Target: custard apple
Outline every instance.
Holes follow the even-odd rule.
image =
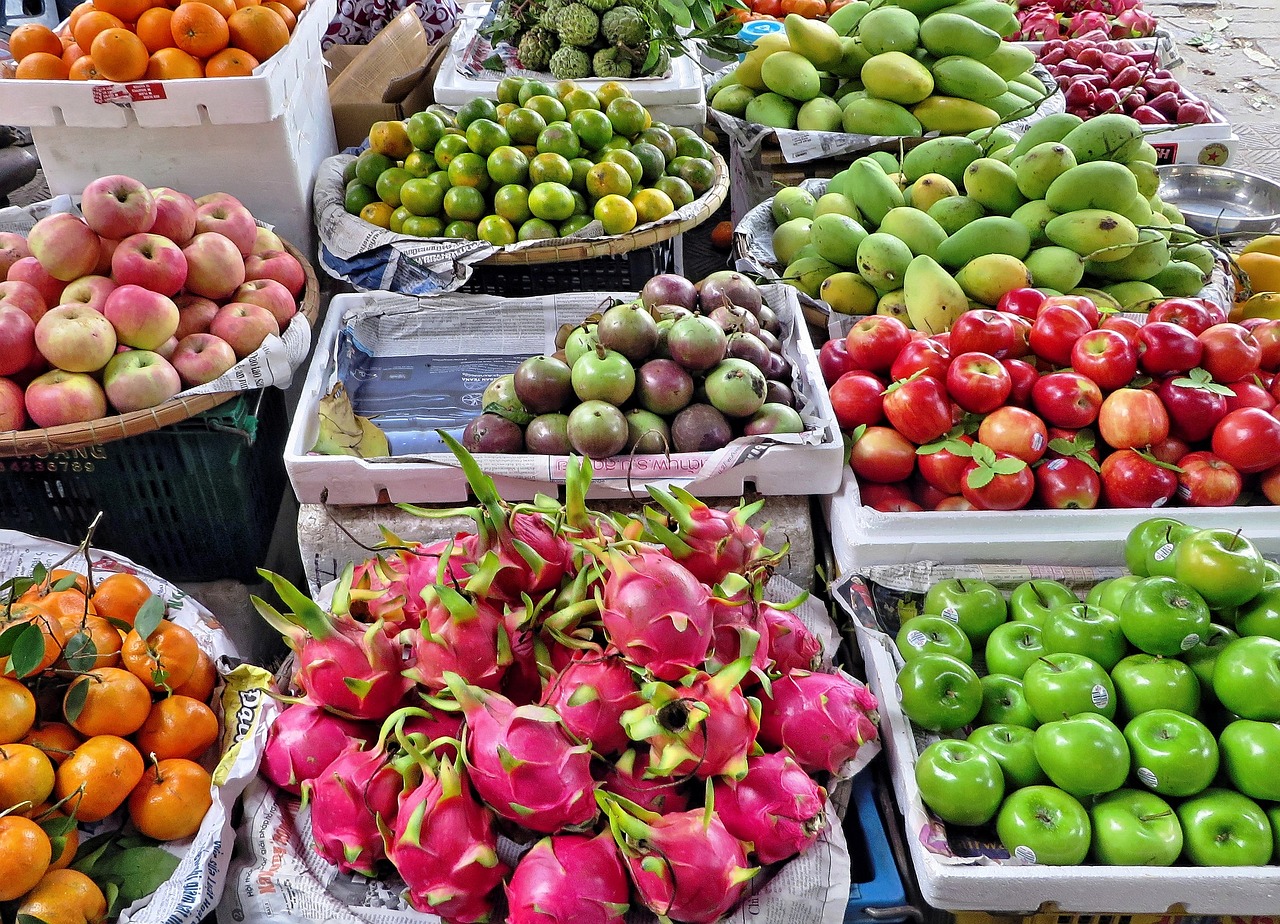
[[[546,8],[546,0],[530,0],[519,8],[519,12],[514,17],[521,26],[528,28],[539,24],[540,19]]]
[[[569,80],[585,78],[591,76],[591,58],[586,52],[577,47],[566,45],[557,50],[551,57],[549,67],[550,73],[556,78],[562,80]]]
[[[628,7],[620,7],[609,10],[602,18],[601,31],[606,41],[634,46],[644,42],[648,35],[648,28],[641,15],[636,9]]]
[[[570,45],[585,46],[591,44],[597,37],[599,30],[599,16],[585,4],[576,2],[570,4],[559,13],[557,19],[557,31],[562,42]]]
[[[524,34],[518,45],[518,57],[521,65],[525,68],[531,70],[544,70],[548,65],[558,43],[553,33],[541,27],[534,27]]]
[[[592,60],[592,69],[595,76],[599,78],[610,79],[624,79],[632,77],[632,65],[629,59],[621,54],[617,48],[608,48],[596,52]]]
[[[547,0],[543,9],[538,18],[538,24],[550,30],[555,31],[557,27],[557,22],[559,14],[563,9],[569,5],[568,0]]]
[[[612,8],[615,4],[615,0],[580,0],[593,10],[599,12],[603,12]]]

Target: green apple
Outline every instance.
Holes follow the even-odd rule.
[[[1242,718],[1271,722],[1280,721],[1280,641],[1263,636],[1237,638],[1224,646],[1218,655],[1214,669],[1212,686],[1219,700],[1226,709]]]
[[[989,674],[980,678],[983,691],[983,703],[976,720],[980,724],[1000,723],[1034,728],[1038,723],[1026,701],[1022,682],[1015,677],[999,674]]]
[[[1118,614],[1124,599],[1132,588],[1142,580],[1141,576],[1129,574],[1105,580],[1095,585],[1086,597],[1086,603],[1106,609]]]
[[[1178,520],[1170,518],[1153,518],[1140,523],[1131,530],[1126,539],[1124,551],[1126,565],[1132,574],[1142,577],[1153,575],[1171,575],[1176,547],[1195,530]]]
[[[1055,785],[1079,799],[1120,789],[1130,772],[1130,751],[1124,735],[1110,720],[1093,713],[1083,713],[1072,717],[1044,724],[1035,731],[1035,753],[1040,766]]]
[[[930,587],[926,594],[922,609],[922,615],[940,615],[957,623],[969,638],[975,647],[984,644],[987,637],[995,627],[1006,621],[1008,617],[1008,607],[998,588],[986,581],[970,579],[948,579],[939,582]]]
[[[899,672],[897,678],[900,701],[903,711],[911,721],[921,728],[933,731],[950,731],[967,725],[977,716],[983,701],[983,688],[974,669],[959,659],[943,654],[923,654],[907,662]]]
[[[1116,698],[1114,687],[1108,674],[1098,663],[1084,656],[1067,653],[1045,655],[1029,667],[1023,678],[1024,691],[1033,713],[1042,724],[1085,712],[1095,712],[1108,718],[1115,716]]]
[[[987,639],[985,651],[985,660],[988,671],[1021,678],[1030,664],[1046,653],[1043,643],[1042,626],[1024,621],[1011,621],[996,627]]]
[[[1241,719],[1230,723],[1221,733],[1219,738],[1222,760],[1228,777],[1235,788],[1249,798],[1280,802],[1280,724]]]
[[[1093,832],[1091,854],[1096,862],[1106,865],[1125,866],[1171,866],[1179,857],[1183,848],[1183,836],[1180,824],[1171,806],[1157,795],[1142,790],[1123,788],[1098,798],[1089,809]]]
[[[1176,655],[1195,647],[1207,633],[1210,622],[1209,609],[1205,601],[1195,589],[1175,578],[1159,576],[1142,579],[1127,595],[1119,612],[1120,625],[1124,635],[1135,648],[1153,655]]]
[[[1254,598],[1240,606],[1237,612],[1235,624],[1237,632],[1243,636],[1266,636],[1280,640],[1280,582],[1266,583]]]
[[[978,727],[968,736],[968,741],[981,747],[995,758],[1003,771],[1007,790],[1046,783],[1047,779],[1035,756],[1034,747],[1034,731],[1026,726],[1001,724],[991,724]]]
[[[1066,652],[1083,655],[1095,661],[1108,671],[1125,656],[1128,650],[1128,643],[1122,631],[1119,617],[1111,611],[1079,602],[1075,602],[1055,608],[1043,628],[1042,638],[1045,649],[1050,653]]]
[[[1195,866],[1212,867],[1261,866],[1267,864],[1275,850],[1274,837],[1268,817],[1256,802],[1241,794],[1224,788],[1209,788],[1199,795],[1182,802],[1176,810],[1184,835],[1184,856]]]
[[[1198,794],[1213,782],[1219,768],[1219,747],[1211,731],[1195,717],[1169,709],[1156,709],[1138,715],[1125,726],[1124,735],[1131,752],[1135,778],[1147,788],[1163,796],[1184,797]]]
[[[1264,584],[1264,560],[1255,545],[1236,531],[1223,528],[1200,529],[1179,542],[1175,556],[1174,576],[1199,592],[1209,606],[1218,607],[1244,604],[1258,594]]]
[[[1276,582],[1280,581],[1280,563],[1268,559],[1264,559],[1264,578],[1266,583]]]
[[[1273,805],[1266,809],[1266,814],[1271,825],[1275,842],[1275,849],[1272,863],[1275,864],[1280,860],[1280,805]]]
[[[1091,839],[1091,826],[1088,813],[1077,799],[1057,787],[1034,785],[1019,789],[1008,795],[998,812],[996,819],[997,834],[1002,844],[1011,855],[1025,862],[1047,865],[1078,865],[1087,857]]]
[[[1004,796],[1005,785],[1003,772],[995,757],[977,745],[964,740],[942,739],[932,743],[919,754],[915,769],[915,778],[924,804],[943,821],[952,824],[972,826],[986,823],[994,816]]]
[[[941,616],[916,616],[902,624],[896,638],[897,648],[905,662],[924,653],[939,653],[946,654],[968,663],[972,662],[973,653],[970,641],[957,624]]]
[[[1137,715],[1156,709],[1172,709],[1190,715],[1196,715],[1200,702],[1200,683],[1191,667],[1179,660],[1140,653],[1125,657],[1112,669],[1110,675],[1116,690],[1118,701],[1117,716],[1125,722]]]
[[[1228,643],[1239,637],[1235,631],[1222,625],[1212,623],[1202,642],[1182,655],[1182,660],[1190,667],[1200,683],[1202,695],[1205,699],[1217,698],[1212,687],[1214,667],[1219,653]]]
[[[1009,599],[1009,607],[1011,620],[1043,626],[1051,609],[1058,606],[1078,602],[1076,594],[1060,582],[1044,579],[1025,581],[1014,588]]]

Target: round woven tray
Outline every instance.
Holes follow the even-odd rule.
[[[712,187],[694,203],[697,207],[694,215],[681,221],[659,224],[647,229],[609,237],[579,242],[562,242],[546,247],[535,246],[516,250],[503,250],[475,265],[481,266],[556,263],[582,260],[631,252],[672,238],[708,220],[722,205],[729,193],[729,178],[727,166],[719,153],[712,151],[717,175]]]
[[[235,397],[239,392],[232,391],[175,398],[152,408],[106,417],[91,421],[48,428],[11,431],[0,431],[0,458],[39,456],[96,445],[155,430],[211,409]],[[285,249],[300,262],[304,270],[306,282],[298,311],[314,326],[319,315],[319,283],[310,262],[301,251],[285,240]]]

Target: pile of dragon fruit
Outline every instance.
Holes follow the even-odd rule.
[[[1157,20],[1142,8],[1141,0],[1018,0],[1016,15],[1021,30],[1011,38],[1017,41],[1048,41],[1073,38],[1095,41],[1149,37],[1156,32]]]
[[[267,574],[290,614],[255,598],[257,608],[294,648],[294,684],[304,694],[284,709],[271,729],[261,770],[274,784],[309,801],[315,849],[343,872],[377,876],[395,867],[413,907],[451,922],[619,922],[633,905],[678,922],[715,922],[739,902],[762,867],[793,857],[814,843],[826,827],[824,783],[876,736],[874,696],[840,672],[823,671],[821,645],[785,603],[768,603],[762,588],[780,558],[748,521],[759,505],[718,512],[680,490],[650,490],[657,504],[634,516],[595,512],[584,503],[590,468],[573,460],[563,503],[544,497],[509,505],[461,447],[448,439],[472,485],[476,531],[424,546],[387,535],[376,559],[347,569],[325,609],[278,576]]]

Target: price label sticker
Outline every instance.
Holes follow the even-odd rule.
[[[1014,849],[1013,854],[1015,858],[1029,865],[1035,865],[1037,862],[1037,857],[1035,851],[1027,845],[1019,845]]]
[[[914,648],[922,648],[927,644],[928,638],[925,633],[917,629],[913,629],[908,632],[906,637],[908,644]]]
[[[1106,687],[1101,684],[1096,684],[1091,691],[1091,700],[1096,708],[1101,709],[1106,708],[1110,701],[1110,695]]]
[[[1190,633],[1181,640],[1180,647],[1182,651],[1188,651],[1200,644],[1201,638],[1199,634],[1195,633]]]
[[[1144,767],[1140,767],[1134,772],[1140,782],[1149,788],[1154,789],[1158,786],[1158,780],[1156,774],[1148,768]]]
[[[940,615],[945,618],[953,622],[958,624],[959,620],[959,613],[955,606],[949,605],[942,610]]]

